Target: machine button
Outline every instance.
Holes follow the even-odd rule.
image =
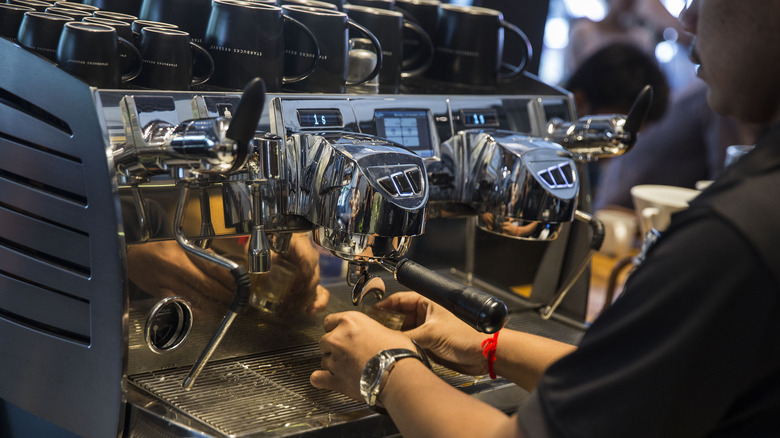
[[[392,180],[388,177],[382,177],[384,178],[379,178],[377,181],[380,185],[383,188],[389,193],[393,196],[398,196],[398,190],[397,190],[395,185]]]
[[[406,171],[406,176],[407,174],[408,179],[412,186],[414,192],[418,194],[422,192],[422,174],[420,170],[415,168],[416,169],[411,169]]]
[[[410,182],[405,173],[398,172],[392,175],[391,176],[393,180],[399,189],[401,195],[405,195],[408,196],[413,194],[412,184]]]
[[[572,168],[569,163],[565,163],[559,167],[560,172],[566,180],[565,187],[573,187],[574,183],[574,176],[573,178],[574,173]]]
[[[538,176],[551,188],[555,187],[555,182],[553,178],[550,174],[549,170],[546,169],[539,172],[538,171]]]

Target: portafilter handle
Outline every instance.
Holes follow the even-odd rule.
[[[394,276],[398,282],[437,303],[480,332],[489,333],[494,333],[503,328],[507,321],[508,315],[508,309],[504,302],[497,298],[484,292],[443,276],[433,271],[407,259],[402,259],[394,266]]]

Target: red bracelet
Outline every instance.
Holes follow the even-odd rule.
[[[497,345],[497,339],[500,332],[496,332],[493,336],[486,339],[480,344],[483,348],[483,355],[488,361],[488,369],[491,379],[496,379],[496,375],[493,368],[493,363],[495,360],[495,353]]]

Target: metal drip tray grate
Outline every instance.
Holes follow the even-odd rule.
[[[241,437],[258,434],[279,435],[273,431],[285,430],[290,432],[320,427],[360,416],[374,414],[365,405],[335,392],[315,389],[309,382],[309,376],[315,370],[320,369],[321,356],[317,345],[288,351],[276,352],[214,362],[207,365],[191,391],[183,391],[181,384],[190,368],[180,368],[150,372],[132,376],[128,379],[138,387],[164,401],[189,417],[227,436]],[[446,381],[455,386],[469,386],[484,379],[459,374],[437,366],[434,370]]]

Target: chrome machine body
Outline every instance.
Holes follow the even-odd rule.
[[[248,148],[230,134],[230,123],[241,101],[240,93],[105,90],[90,88],[40,57],[0,39],[0,50],[6,57],[0,69],[0,182],[3,192],[0,209],[0,376],[0,398],[49,422],[84,436],[215,436],[383,435],[396,433],[390,420],[343,396],[311,388],[307,377],[321,363],[317,343],[322,333],[320,318],[275,315],[252,308],[240,313],[224,301],[204,294],[150,294],[133,275],[136,256],[157,245],[176,244],[195,256],[220,253],[212,261],[232,269],[240,264],[251,274],[268,271],[269,251],[285,252],[291,232],[311,231],[318,246],[356,266],[380,266],[408,277],[405,256],[411,240],[424,233],[428,215],[481,214],[480,225],[489,229],[487,214],[493,215],[492,227],[503,217],[529,227],[532,238],[553,238],[558,224],[573,221],[578,181],[572,154],[546,138],[547,122],[554,117],[571,120],[575,111],[567,94],[529,78],[531,92],[502,95],[269,95]],[[459,375],[440,367],[434,369],[449,383],[509,411],[520,398],[517,388],[505,382]],[[348,294],[333,293],[328,312],[354,309]],[[236,240],[249,236],[248,250],[234,251]],[[487,331],[497,329],[483,321],[474,322]]]

